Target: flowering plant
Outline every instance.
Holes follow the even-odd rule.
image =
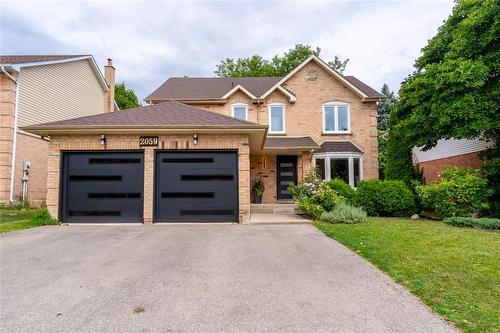
[[[304,179],[299,185],[291,185],[289,189],[294,201],[305,214],[314,219],[319,217],[320,214],[324,211],[330,211],[337,203],[341,201],[341,198],[336,191],[330,188],[327,183],[318,178],[315,172],[313,172],[304,177]]]

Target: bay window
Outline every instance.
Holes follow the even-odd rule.
[[[350,109],[349,104],[342,102],[330,102],[323,104],[323,133],[350,133]]]
[[[355,188],[357,184],[362,178],[362,155],[355,153],[335,153],[326,153],[314,154],[314,162],[317,173],[320,178],[327,181],[337,178],[343,180],[351,186]]]

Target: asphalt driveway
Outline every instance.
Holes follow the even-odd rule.
[[[8,332],[448,332],[455,331],[420,302],[364,260],[309,225],[280,226],[207,225],[139,226],[50,226],[0,235],[1,331]]]

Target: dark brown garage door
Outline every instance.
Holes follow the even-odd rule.
[[[225,222],[232,221],[237,222],[238,218],[238,160],[236,151],[162,151],[156,153],[155,196],[155,222]]]
[[[61,218],[63,222],[94,223],[119,222],[123,223],[143,222],[143,183],[144,169],[142,152],[79,152],[69,153],[63,153],[63,166],[61,196]]]

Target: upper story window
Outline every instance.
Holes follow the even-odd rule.
[[[241,103],[237,103],[232,105],[232,117],[242,120],[248,121],[248,108],[247,104]]]
[[[323,104],[323,133],[350,133],[350,108],[349,104],[342,102],[330,102]]]
[[[280,103],[274,103],[269,105],[269,133],[285,133],[285,105]]]

